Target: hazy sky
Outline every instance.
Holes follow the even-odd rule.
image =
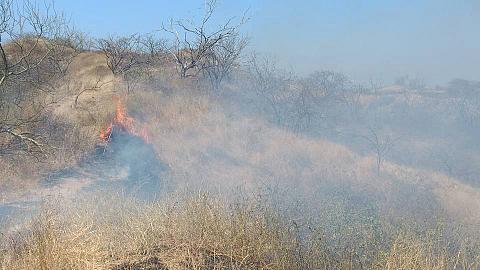
[[[317,1],[311,0],[247,0],[243,1],[229,0],[220,0],[217,15],[214,19],[214,24],[233,16],[239,16],[248,8],[252,19],[243,29],[251,38],[250,49],[273,56],[283,65],[303,74],[316,70],[331,69],[344,72],[358,80],[379,79],[389,82],[401,75],[408,74],[422,77],[429,83],[442,83],[457,77],[480,80],[480,0],[346,0]],[[79,1],[55,0],[57,9],[65,11],[79,28],[96,36],[106,35],[110,33],[121,34],[148,32],[157,29],[170,18],[198,18],[203,6],[204,0],[145,0],[129,1],[107,0],[89,0]]]

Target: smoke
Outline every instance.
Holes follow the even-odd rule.
[[[40,181],[38,188],[12,201],[0,205],[0,225],[9,222],[14,225],[24,219],[28,219],[38,211],[44,201],[54,200],[59,197],[67,200],[93,193],[98,194],[101,190],[105,194],[119,194],[142,201],[154,201],[173,189],[169,182],[167,166],[160,161],[152,145],[146,142],[144,138],[131,133],[119,126],[114,125],[109,136],[108,142],[98,144],[93,151],[86,156],[75,166],[51,172]]]
[[[111,135],[108,145],[97,147],[95,156],[92,158],[91,163],[95,168],[96,171],[100,171],[109,170],[115,172],[123,172],[125,175],[120,175],[117,181],[111,180],[107,177],[104,181],[97,183],[97,186],[114,187],[118,188],[126,193],[145,200],[151,200],[162,193],[166,192],[168,180],[165,175],[167,168],[159,159],[152,146],[146,142],[143,138],[127,133],[119,129],[114,128]],[[97,188],[92,185],[91,189]],[[117,185],[111,184],[116,182]]]
[[[474,56],[459,67],[459,60],[472,54],[471,48],[464,51],[456,39],[441,44],[443,31],[454,32],[457,27],[445,25],[465,12],[459,11],[442,23],[443,29],[433,31],[432,25],[422,25],[411,33],[394,18],[389,18],[394,8],[382,11],[380,17],[386,24],[372,23],[372,19],[354,18],[350,23],[367,20],[367,25],[349,37],[341,33],[352,25],[326,26],[327,39],[321,43],[325,51],[319,51],[316,35],[294,30],[311,19],[305,16],[288,22],[282,30],[293,35],[276,35],[278,28],[263,21],[267,34],[253,42],[262,50],[262,42],[268,45],[267,49],[279,55],[280,63],[256,53],[237,66],[212,90],[209,81],[200,72],[196,78],[177,78],[172,63],[162,63],[152,71],[140,70],[133,74],[134,81],[122,82],[112,75],[111,88],[93,88],[76,99],[74,107],[65,99],[61,109],[75,128],[69,134],[88,126],[88,139],[78,136],[69,147],[79,142],[89,145],[79,158],[59,169],[53,165],[33,189],[14,194],[0,202],[0,231],[15,230],[39,212],[45,202],[81,202],[86,205],[111,197],[118,201],[134,201],[137,215],[143,215],[142,210],[182,192],[190,195],[204,192],[220,197],[222,203],[235,205],[239,201],[259,201],[258,205],[279,213],[289,230],[318,230],[333,253],[340,254],[354,246],[371,259],[376,251],[389,249],[393,240],[405,231],[425,235],[438,230],[443,241],[459,245],[465,238],[480,244],[480,165],[480,82],[460,78],[446,83],[451,77],[477,78],[473,71]],[[78,74],[98,73],[99,67],[106,68],[96,52],[86,52]],[[293,64],[295,71],[282,70],[282,61]],[[401,30],[398,37],[387,29],[392,25]],[[415,10],[411,18],[416,24],[421,19]],[[106,203],[91,215],[101,215]],[[363,37],[370,30],[375,34],[371,39]],[[369,79],[381,72],[379,82]],[[467,35],[466,31],[458,34],[458,40]],[[62,150],[76,152],[63,144]],[[314,25],[309,25],[310,33],[315,33]],[[468,37],[472,44],[478,43],[477,39]],[[431,29],[430,37],[421,33]],[[96,63],[90,68],[87,59]],[[403,39],[399,44],[391,45],[398,39]],[[420,44],[410,44],[415,38]],[[334,21],[339,18],[322,18]]]

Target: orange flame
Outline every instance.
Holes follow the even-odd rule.
[[[121,129],[123,131],[135,136],[141,137],[146,143],[149,143],[148,129],[145,123],[140,130],[141,131],[137,131],[135,122],[134,118],[128,116],[123,100],[119,96],[114,96],[113,99],[116,103],[115,116],[111,123],[110,123],[105,127],[100,129],[100,139],[105,142],[108,142],[110,139],[112,131],[114,126]]]
[[[150,139],[148,133],[147,125],[145,124],[144,124],[138,135],[142,138],[143,138],[146,143],[150,143]]]
[[[101,128],[100,133],[100,138],[104,141],[108,141],[110,137],[113,126],[113,125],[111,122],[107,127],[103,128]]]

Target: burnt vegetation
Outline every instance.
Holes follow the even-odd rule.
[[[151,33],[93,38],[75,30],[52,5],[26,1],[0,0],[0,227],[0,269],[407,269],[478,269],[480,265],[480,198],[479,183],[480,82],[456,78],[444,86],[431,87],[419,77],[401,76],[391,86],[376,80],[360,84],[339,71],[323,70],[302,76],[283,69],[272,57],[246,52],[250,41],[241,29],[248,21],[248,14],[230,18],[220,25],[211,24],[218,4],[215,0],[206,1],[200,20],[170,20]],[[23,224],[15,219],[26,215],[29,221]]]

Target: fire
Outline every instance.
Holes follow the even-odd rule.
[[[104,141],[108,141],[110,137],[112,131],[113,125],[111,122],[107,127],[103,128],[101,128],[100,133],[100,138]]]
[[[116,104],[115,116],[111,123],[110,123],[105,127],[100,129],[100,139],[105,142],[108,142],[110,139],[114,128],[116,128],[135,136],[141,137],[146,143],[149,143],[149,139],[147,125],[143,124],[142,128],[138,130],[137,125],[133,117],[128,116],[123,100],[119,96],[114,96],[113,99]]]
[[[145,123],[140,131],[139,136],[144,139],[144,141],[148,143],[150,142],[148,132],[147,126]]]

